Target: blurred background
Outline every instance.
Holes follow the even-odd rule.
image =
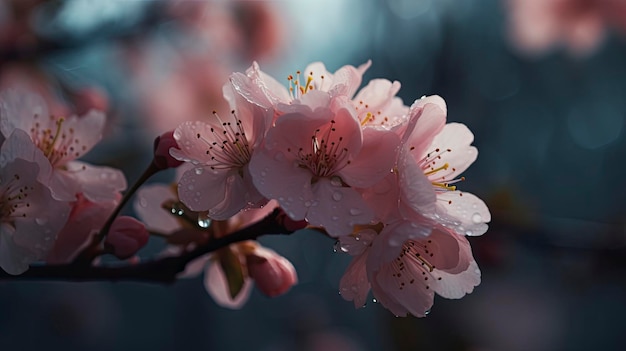
[[[407,105],[423,95],[439,94],[448,102],[448,120],[466,123],[474,133],[480,157],[466,173],[462,188],[485,199],[494,216],[487,234],[469,240],[482,273],[482,284],[462,300],[437,299],[427,318],[397,318],[373,301],[357,311],[338,294],[338,282],[351,257],[334,252],[332,240],[305,231],[288,237],[264,237],[261,241],[294,262],[300,283],[286,295],[271,300],[255,291],[247,305],[237,312],[218,307],[204,290],[201,278],[180,281],[171,286],[119,283],[0,282],[0,349],[5,350],[201,350],[473,350],[621,350],[626,348],[626,195],[622,181],[626,179],[626,139],[623,132],[626,114],[626,0],[291,0],[276,1],[0,0],[0,90],[21,85],[44,96],[54,114],[82,113],[93,107],[107,111],[109,119],[105,140],[88,155],[88,161],[120,167],[131,183],[149,160],[153,137],[189,119],[202,119],[213,110],[227,110],[220,91],[230,72],[245,70],[256,59],[263,70],[280,79],[314,61],[323,61],[330,71],[373,60],[364,80],[381,77],[402,82],[401,96]],[[169,181],[168,173],[155,181]]]

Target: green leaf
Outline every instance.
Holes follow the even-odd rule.
[[[235,298],[239,294],[243,287],[244,281],[244,271],[238,256],[229,248],[227,247],[218,251],[217,254],[219,262],[227,280],[231,298]]]

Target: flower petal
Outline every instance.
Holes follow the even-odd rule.
[[[132,206],[140,219],[145,223],[147,228],[151,231],[167,234],[169,234],[181,228],[181,225],[176,218],[172,215],[170,210],[164,209],[162,206],[166,201],[171,200],[175,201],[179,198],[172,187],[160,184],[149,184],[141,187],[137,193],[137,199]]]
[[[330,236],[336,237],[352,233],[354,229],[354,225],[361,224],[368,224],[374,219],[374,213],[367,205],[359,193],[354,189],[348,187],[344,187],[326,178],[322,178],[312,186],[313,198],[307,212],[306,219],[311,225],[324,227]]]
[[[115,200],[120,192],[126,189],[127,185],[124,174],[120,170],[103,166],[95,166],[78,161],[70,161],[66,166],[67,171],[58,170],[54,173],[62,174],[66,177],[74,180],[78,187],[78,191],[83,193],[86,198],[93,202],[110,201]]]
[[[219,205],[226,198],[227,185],[226,181],[232,172],[228,170],[217,169],[197,168],[201,171],[196,172],[196,169],[191,169],[185,172],[178,182],[178,197],[187,207],[193,211],[207,211]]]
[[[369,187],[380,181],[389,174],[395,163],[396,155],[400,140],[396,134],[390,131],[371,129],[373,128],[366,128],[363,132],[363,143],[357,156],[353,159],[349,165],[340,170],[339,174],[344,181],[351,186],[363,188]]]
[[[442,192],[437,195],[438,200],[437,213],[441,221],[454,229],[460,235],[476,236],[484,234],[488,228],[487,223],[491,221],[491,216],[488,208],[484,202],[479,198],[471,193],[456,191]]]
[[[204,284],[207,291],[218,305],[226,308],[235,309],[241,308],[248,301],[253,284],[253,280],[248,277],[244,277],[244,282],[242,287],[238,294],[233,299],[231,296],[226,276],[221,268],[218,260],[211,259],[206,267],[204,279]]]
[[[364,306],[370,289],[370,285],[368,279],[366,270],[367,250],[365,252],[353,258],[343,275],[340,281],[339,288],[340,286],[340,293],[343,299],[354,302],[355,308],[359,308]]]

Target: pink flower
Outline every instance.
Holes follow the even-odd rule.
[[[356,93],[362,81],[362,76],[371,64],[371,60],[358,67],[347,65],[340,68],[334,73],[329,72],[323,63],[317,62],[308,65],[303,72],[298,71],[295,76],[287,76],[288,89],[272,77],[261,71],[259,66],[256,62],[244,73],[235,73],[231,75],[231,82],[235,90],[250,102],[265,108],[273,108],[278,110],[276,117],[291,110],[289,105],[296,103],[307,93],[314,90],[327,92],[331,98],[339,96],[344,96],[350,99],[356,111],[357,118],[363,126],[391,128],[401,123],[408,110],[400,98],[395,96],[400,88],[400,83],[396,81],[392,82],[385,79],[373,79],[363,88]]]
[[[133,217],[125,216],[120,216],[114,220],[105,239],[105,248],[109,248],[110,252],[118,258],[123,259],[128,259],[135,255],[142,247],[146,245],[149,239],[149,234],[144,224]]]
[[[482,235],[487,229],[491,216],[486,204],[475,195],[457,190],[456,183],[465,178],[457,178],[477,158],[477,149],[471,145],[474,136],[465,125],[458,123],[445,124],[446,114],[445,102],[439,96],[430,96],[417,101],[411,108],[411,120],[404,135],[397,163],[398,183],[400,195],[400,212],[403,218],[408,219],[416,223],[423,222],[424,218],[433,220],[454,230],[461,235]]]
[[[13,152],[19,148],[23,155],[33,155],[35,146],[29,140],[27,135],[19,129],[7,137],[0,151],[1,155],[0,162],[0,267],[8,273],[16,275],[25,272],[30,264],[44,258],[52,248],[57,234],[66,222],[70,209],[69,203],[53,199],[49,186],[39,179],[40,165],[31,158],[15,158]]]
[[[258,289],[266,295],[270,297],[275,297],[286,293],[291,287],[297,283],[297,275],[294,266],[285,258],[273,251],[262,247],[259,247],[250,254],[246,256],[247,267],[249,276],[254,280]]]
[[[265,108],[280,108],[280,105],[288,105],[299,99],[308,92],[315,90],[326,92],[332,97],[344,95],[351,99],[362,82],[362,76],[372,63],[370,61],[356,68],[349,65],[343,66],[333,74],[327,71],[323,63],[317,62],[308,65],[304,72],[305,78],[301,77],[301,71],[296,72],[296,77],[290,75],[287,79],[289,87],[285,86],[272,77],[262,71],[255,61],[245,74],[237,72],[231,75],[230,80],[234,90],[250,102]]]
[[[402,244],[400,253],[390,260],[386,258],[386,243],[392,239],[397,228],[406,224],[401,221],[385,227],[379,235],[373,237],[371,231],[358,234],[365,235],[371,242],[371,246],[365,246],[365,250],[353,258],[340,282],[340,292],[343,298],[354,302],[356,308],[364,305],[368,294],[371,288],[375,299],[397,316],[405,316],[409,314],[419,317],[425,316],[433,306],[434,292],[445,298],[458,299],[471,292],[480,282],[480,272],[472,256],[470,245],[466,238],[444,228],[435,228],[429,236],[406,241]]]
[[[248,167],[254,149],[258,147],[271,123],[272,111],[249,103],[233,92],[228,84],[224,86],[224,95],[233,109],[228,117],[222,118],[215,113],[212,119],[207,122],[185,122],[175,130],[174,135],[179,148],[173,148],[169,151],[173,157],[179,160],[192,163],[196,168],[186,171],[180,180],[178,189],[180,200],[193,211],[207,211],[210,218],[220,220],[226,220],[245,208],[256,207],[263,203],[264,199],[255,188]]]
[[[40,181],[49,178],[50,187],[54,197],[60,200],[71,201],[76,200],[76,194],[81,193],[91,201],[110,201],[116,198],[118,192],[126,188],[125,176],[120,171],[107,167],[94,166],[76,160],[90,150],[100,139],[105,120],[103,113],[93,110],[83,117],[71,116],[66,118],[49,115],[46,105],[40,96],[24,91],[8,90],[0,93],[0,130],[6,138],[15,130],[19,129],[29,134],[31,141],[39,149],[29,156],[21,152],[22,146],[12,151],[16,158],[35,158],[40,167]]]
[[[279,118],[267,134],[264,145],[255,152],[250,163],[250,172],[257,188],[265,197],[277,199],[283,209],[294,220],[306,219],[311,225],[324,227],[331,236],[351,234],[354,224],[368,224],[375,216],[355,187],[364,188],[374,185],[388,174],[393,166],[399,139],[395,133],[371,128],[362,129],[351,101],[344,96],[331,97],[327,92],[314,90],[306,93],[296,102],[288,106],[286,113]]]
[[[45,259],[48,264],[56,264],[69,263],[85,248],[90,244],[94,235],[98,233],[121,199],[121,194],[118,194],[117,199],[110,201],[92,202],[85,198],[82,194],[78,194],[77,199],[72,206],[68,221],[59,233],[52,249]]]

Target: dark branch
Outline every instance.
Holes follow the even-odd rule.
[[[0,281],[48,280],[65,281],[131,281],[166,284],[175,282],[177,275],[183,271],[188,263],[201,256],[237,242],[248,240],[254,240],[263,235],[276,234],[290,234],[299,228],[288,228],[290,223],[284,223],[285,216],[281,209],[276,209],[262,220],[258,222],[224,237],[211,240],[206,244],[175,257],[167,257],[133,265],[117,266],[94,266],[78,264],[32,266],[29,270],[18,276],[9,275],[0,269]]]

